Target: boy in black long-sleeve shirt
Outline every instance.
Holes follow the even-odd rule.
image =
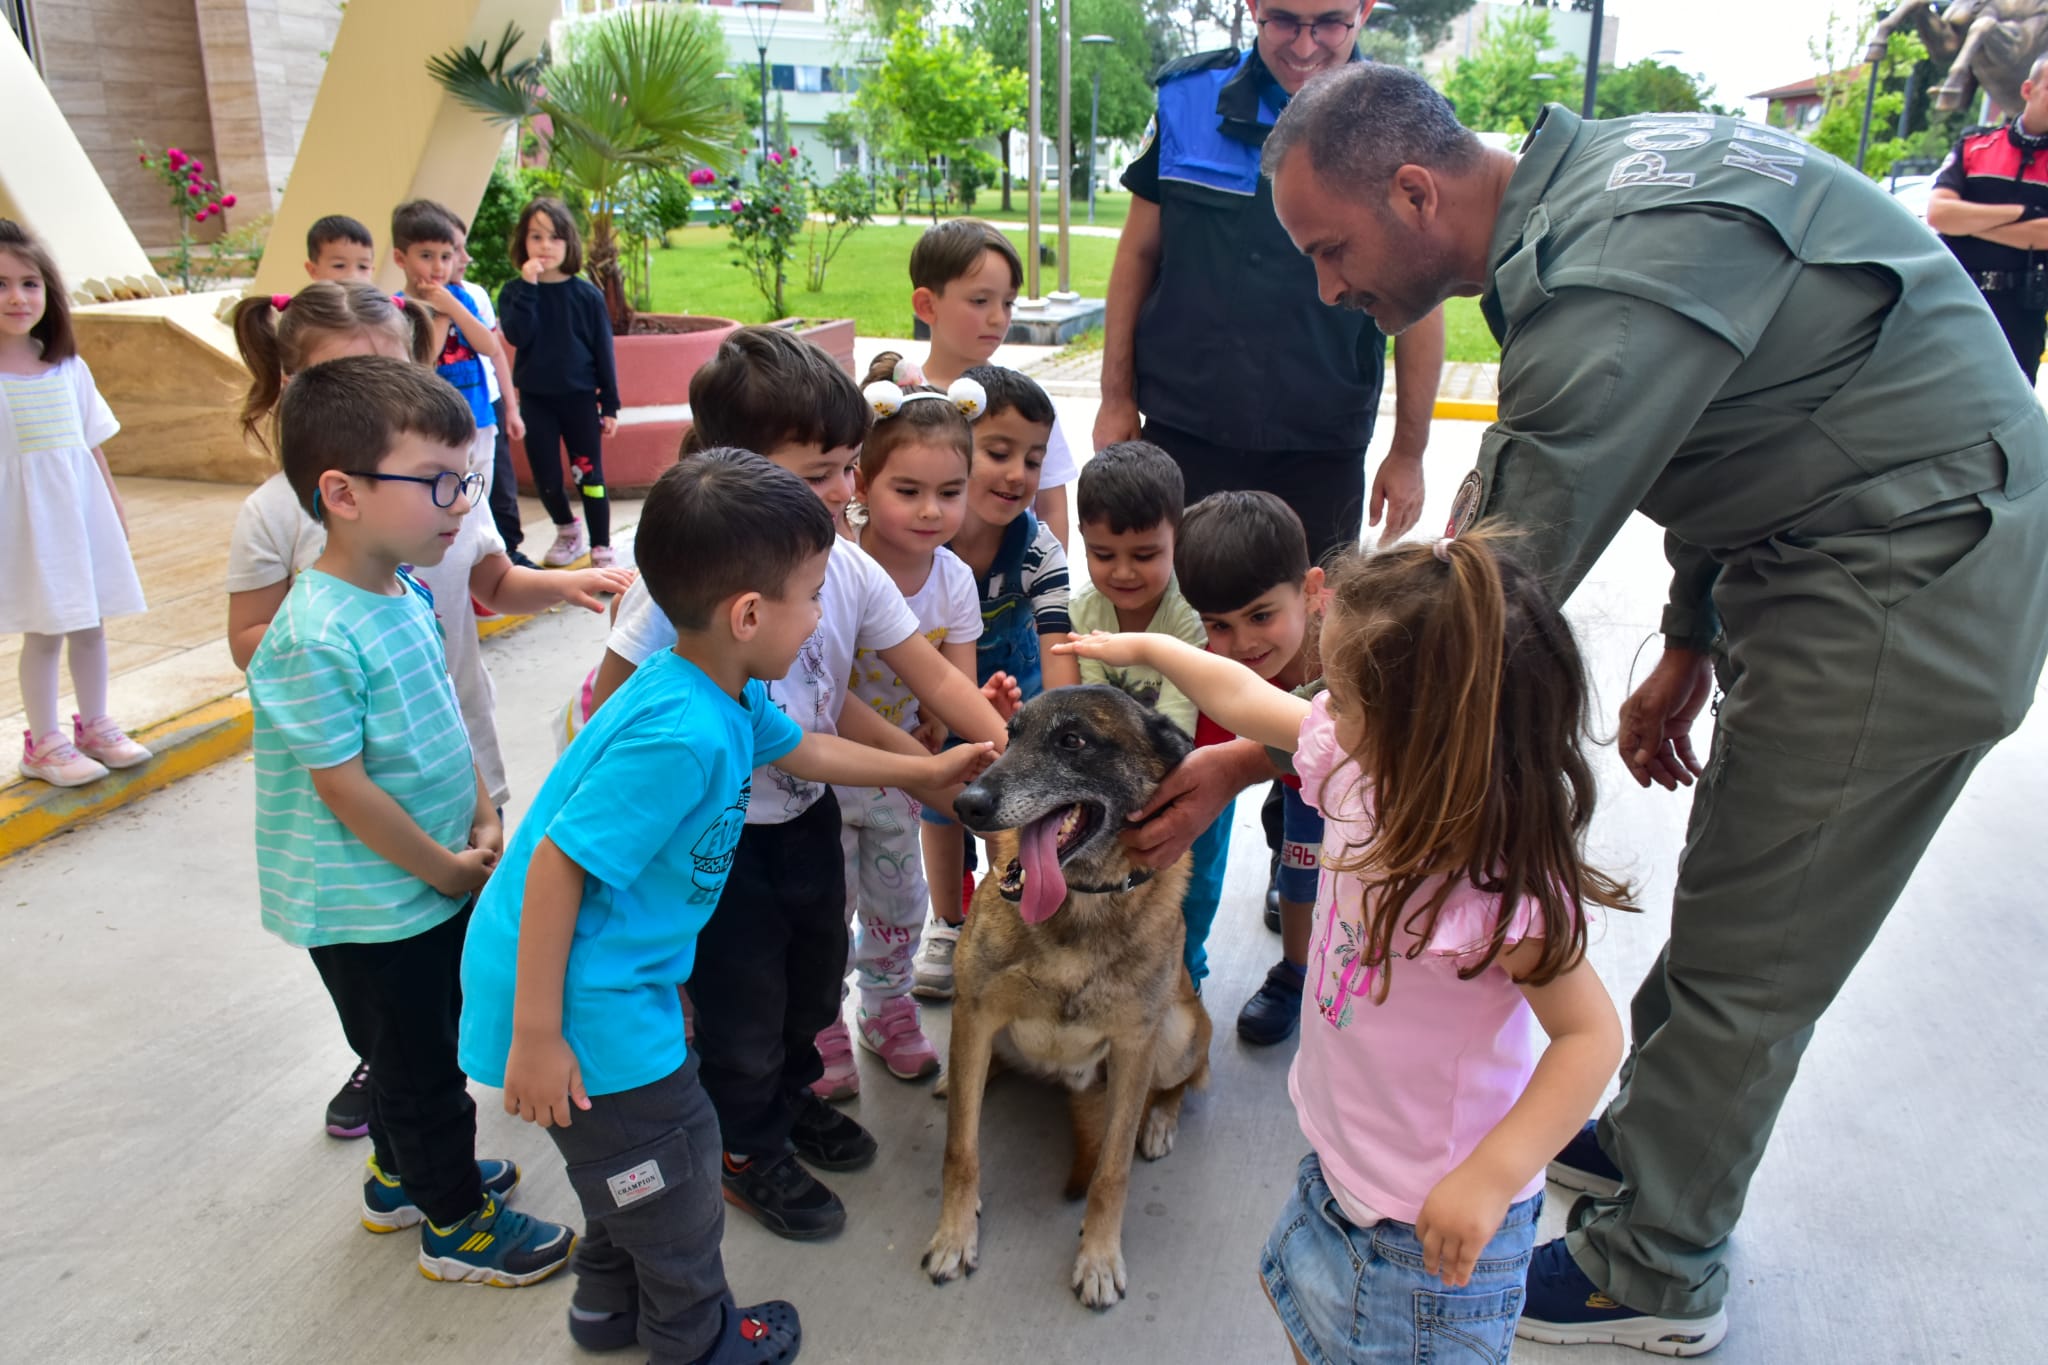
[[[522,275],[505,285],[497,301],[501,330],[516,351],[512,376],[526,430],[525,446],[536,489],[557,530],[556,540],[542,560],[549,568],[570,565],[587,552],[596,568],[614,563],[609,536],[609,513],[602,466],[602,439],[615,433],[620,409],[609,315],[602,292],[579,276],[583,255],[574,221],[560,200],[544,198],[531,202],[522,213],[512,243],[512,256]],[[560,450],[565,447],[584,513],[582,521],[572,515],[564,488]]]

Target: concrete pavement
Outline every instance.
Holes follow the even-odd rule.
[[[582,1360],[563,1334],[567,1279],[511,1293],[427,1282],[415,1272],[409,1236],[371,1237],[354,1219],[365,1145],[325,1138],[319,1112],[352,1060],[308,960],[257,927],[249,765],[237,759],[0,865],[0,1068],[14,1121],[0,1127],[0,1168],[8,1171],[0,1245],[8,1361],[486,1362]],[[1983,766],[1867,960],[1817,1034],[1731,1249],[1733,1331],[1716,1359],[1731,1365],[2019,1365],[2039,1359],[2048,1316],[2030,1267],[2048,1204],[2036,1167],[2047,1114],[2037,1054],[2048,1020],[2036,966],[2048,953],[2036,882],[2044,867],[2035,815],[2048,801],[2048,720],[2038,715]],[[729,1276],[742,1298],[790,1297],[805,1315],[805,1362],[1283,1364],[1289,1353],[1254,1278],[1259,1249],[1303,1146],[1285,1095],[1286,1052],[1242,1047],[1227,1022],[1278,952],[1255,912],[1264,859],[1249,802],[1239,821],[1207,998],[1220,1023],[1211,1089],[1191,1099],[1176,1151],[1136,1170],[1124,1237],[1131,1296],[1102,1316],[1079,1307],[1066,1287],[1080,1210],[1057,1197],[1067,1157],[1064,1104],[1055,1094],[1007,1077],[990,1093],[981,1270],[963,1283],[933,1288],[916,1263],[936,1216],[944,1106],[861,1057],[866,1092],[852,1110],[883,1143],[874,1168],[834,1179],[853,1215],[845,1233],[819,1246],[780,1242],[735,1213],[725,1240]],[[1661,942],[1685,814],[1684,798],[1633,788],[1604,749],[1595,852],[1641,885],[1644,914],[1614,916],[1594,933],[1593,961],[1622,1003]],[[602,649],[602,621],[561,612],[484,646],[497,682],[515,822],[552,759],[548,719]],[[1655,530],[1636,520],[1602,559],[1571,612],[1590,659],[1605,730],[1655,621],[1665,579]],[[570,1219],[576,1208],[547,1137],[501,1113],[497,1092],[479,1089],[479,1151],[522,1161],[521,1208]],[[1481,428],[1444,422],[1431,445],[1426,525],[1439,525]],[[1524,1365],[1621,1365],[1639,1354],[1519,1345]],[[1559,1227],[1568,1199],[1554,1190],[1545,1233]],[[948,1011],[926,1015],[943,1047]]]

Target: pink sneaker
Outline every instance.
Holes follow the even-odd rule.
[[[859,1075],[854,1058],[851,1038],[843,1016],[817,1035],[816,1043],[824,1064],[824,1072],[820,1079],[812,1083],[811,1089],[819,1098],[829,1101],[851,1098],[859,1094]]]
[[[592,568],[605,568],[616,567],[616,557],[614,549],[609,546],[594,546],[589,550]]]
[[[566,567],[574,563],[588,552],[589,544],[584,525],[580,518],[573,518],[569,524],[556,526],[556,540],[544,554],[542,562],[545,567],[556,568]]]
[[[26,730],[19,770],[23,776],[66,788],[81,786],[105,777],[108,772],[107,767],[82,753],[60,730],[54,730],[43,736],[39,744]]]
[[[74,744],[79,751],[110,769],[124,769],[144,763],[153,757],[151,751],[128,736],[111,716],[103,715],[88,722],[73,714]]]
[[[941,1068],[933,1045],[922,1031],[918,1006],[910,997],[904,996],[887,1000],[877,1014],[871,1015],[863,1008],[858,1015],[860,1041],[865,1048],[881,1057],[891,1074],[906,1081],[919,1080],[934,1074]]]

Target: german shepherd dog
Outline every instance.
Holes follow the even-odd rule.
[[[1211,1025],[1182,962],[1186,859],[1154,875],[1132,865],[1118,842],[1118,832],[1192,746],[1172,723],[1111,686],[1058,688],[1024,704],[1011,723],[1007,751],[956,800],[956,813],[970,829],[991,833],[990,873],[979,886],[955,952],[956,987],[947,1075],[948,1124],[940,1221],[922,1261],[935,1284],[975,1270],[978,1258],[979,1124],[993,1059],[1069,1087],[1076,1150],[1065,1193],[1088,1198],[1072,1287],[1086,1305],[1100,1310],[1115,1305],[1127,1286],[1120,1236],[1133,1151],[1155,1160],[1172,1150],[1184,1091],[1207,1084]]]

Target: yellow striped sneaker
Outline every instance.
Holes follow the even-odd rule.
[[[576,1238],[570,1227],[546,1222],[504,1207],[495,1197],[487,1195],[482,1209],[446,1229],[424,1220],[419,1265],[422,1274],[432,1280],[482,1283],[498,1287],[516,1287],[536,1283],[568,1264]]]
[[[373,1233],[390,1233],[414,1226],[423,1221],[424,1215],[407,1194],[400,1179],[383,1171],[372,1154],[366,1162],[368,1173],[363,1186],[362,1224]],[[481,1159],[476,1162],[485,1195],[502,1204],[507,1202],[521,1179],[515,1162],[497,1159]]]

